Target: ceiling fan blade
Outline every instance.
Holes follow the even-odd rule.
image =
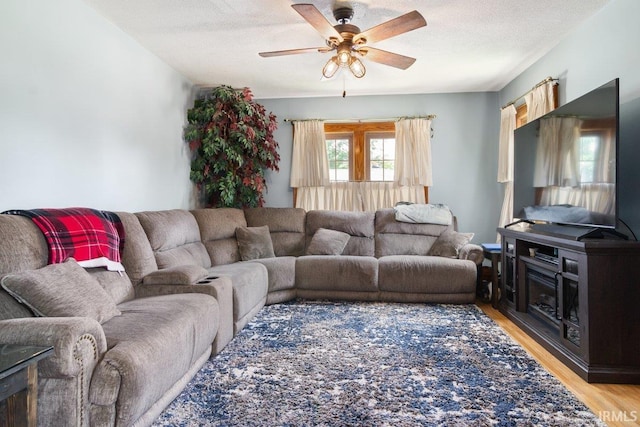
[[[293,4],[292,7],[327,40],[334,38],[340,42],[344,41],[341,35],[313,4]]]
[[[332,50],[331,48],[327,47],[315,47],[313,48],[306,48],[285,50],[265,52],[261,52],[258,54],[262,57],[270,57],[281,56],[306,53],[319,52],[323,53]]]
[[[369,47],[364,47],[357,50],[359,54],[363,55],[366,59],[386,65],[404,70],[411,66],[417,59],[410,57],[382,50]]]
[[[426,21],[420,13],[415,10],[383,23],[357,34],[353,39],[356,44],[364,39],[365,43],[369,44],[390,38],[395,36],[427,25]]]

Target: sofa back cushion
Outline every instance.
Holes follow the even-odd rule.
[[[241,227],[247,227],[247,223],[245,219],[244,213],[241,209],[231,208],[210,208],[206,209],[198,209],[191,211],[195,219],[200,230],[201,238],[209,258],[211,265],[224,265],[233,263],[241,260],[236,237],[236,228]]]
[[[0,215],[0,276],[10,273],[41,268],[47,265],[48,259],[48,247],[44,236],[31,219],[16,215]]]
[[[395,212],[393,208],[381,209],[375,213],[375,256],[378,257],[393,255],[427,255],[432,246],[439,236],[445,231],[454,229],[456,224],[455,219],[450,226],[432,224],[399,222],[395,218]]]
[[[132,213],[124,212],[116,212],[122,222],[125,232],[125,241],[121,256],[121,260],[126,272],[134,286],[140,284],[145,276],[158,270],[155,256],[147,236],[136,215]]]
[[[249,208],[244,211],[247,224],[250,227],[268,226],[274,250],[276,256],[299,256],[304,254],[305,248],[305,225],[306,213],[304,209],[296,208]]]
[[[30,218],[14,215],[0,215],[0,279],[6,274],[41,268],[47,265],[48,259],[48,246],[42,233]],[[0,288],[0,320],[21,317],[28,317],[33,316],[30,310],[18,302]]]
[[[349,240],[341,255],[374,256],[375,251],[374,244],[374,222],[375,212],[352,212],[321,210],[307,211],[305,233],[306,231],[306,244],[305,248],[309,246],[314,235],[319,228],[323,228],[340,231],[350,235]]]
[[[194,217],[188,210],[172,210],[139,212],[135,214],[146,234],[154,254],[158,269],[174,267],[182,265],[199,265],[205,268],[212,266],[209,257],[200,237],[200,230]]]

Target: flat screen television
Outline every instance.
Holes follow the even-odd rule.
[[[513,217],[539,224],[565,225],[603,229],[615,229],[618,220],[617,189],[617,163],[619,124],[619,79],[615,79],[515,130],[514,135],[514,190]]]

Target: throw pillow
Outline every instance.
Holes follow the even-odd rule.
[[[257,227],[236,227],[236,237],[238,244],[240,256],[243,261],[266,258],[271,258],[275,257],[274,251],[269,229],[267,225],[263,226]]]
[[[323,228],[319,228],[315,232],[307,249],[306,254],[309,255],[341,255],[350,238],[350,234],[339,231]]]
[[[29,307],[35,315],[49,317],[90,317],[101,323],[105,322],[113,317],[121,314],[114,301],[100,285],[96,278],[92,276],[72,258],[62,263],[52,264],[36,270],[29,270],[4,276],[0,285],[19,302]]]
[[[473,238],[474,233],[461,233],[454,231],[445,231],[439,236],[430,249],[429,255],[446,257],[457,258],[459,254],[459,250]]]

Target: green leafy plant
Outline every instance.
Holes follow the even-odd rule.
[[[263,193],[266,189],[265,172],[269,169],[277,171],[280,157],[277,151],[279,145],[274,139],[273,134],[277,127],[276,117],[271,113],[267,114],[264,107],[253,100],[252,92],[247,88],[239,90],[228,86],[219,86],[208,92],[194,102],[194,107],[188,110],[188,124],[185,129],[185,140],[189,145],[192,155],[190,178],[197,186],[203,195],[205,205],[209,207],[234,207],[239,208],[264,206]]]

